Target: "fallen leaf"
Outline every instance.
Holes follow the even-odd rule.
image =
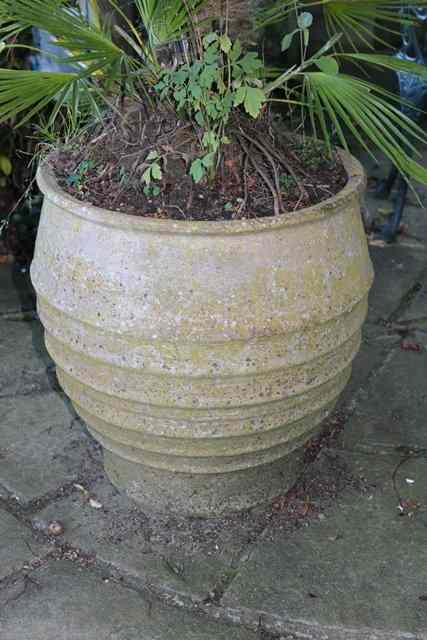
[[[383,240],[374,238],[375,237],[371,236],[368,239],[368,241],[369,245],[374,246],[380,247],[381,248],[385,248],[387,247],[387,243]]]
[[[54,521],[49,522],[47,529],[48,534],[55,537],[59,536],[63,534],[65,530],[65,528],[62,522],[54,520]]]
[[[403,339],[400,344],[400,348],[405,351],[411,351],[415,352],[420,353],[423,351],[422,345],[412,340],[404,339]]]
[[[90,498],[89,500],[89,504],[92,508],[96,509],[100,509],[104,506],[100,502],[93,498]]]
[[[402,516],[407,516],[412,517],[417,510],[419,509],[420,505],[419,503],[412,499],[401,499],[399,503],[398,508],[400,511]]]
[[[329,541],[334,542],[335,542],[342,539],[343,537],[343,535],[339,533],[338,533],[334,536],[329,536],[328,539]]]
[[[86,496],[87,496],[89,492],[86,489],[83,485],[76,483],[74,483],[73,486],[82,493]]]

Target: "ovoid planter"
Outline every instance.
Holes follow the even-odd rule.
[[[201,222],[148,219],[107,211],[75,200],[60,189],[47,162],[39,171],[38,182],[45,197],[31,274],[38,298],[38,311],[46,332],[46,345],[56,364],[59,381],[93,436],[103,445],[105,470],[115,486],[124,489],[147,510],[210,516],[262,503],[287,490],[294,482],[300,469],[303,445],[318,429],[349,379],[352,361],[359,348],[361,327],[367,311],[367,297],[373,277],[360,211],[360,196],[364,188],[364,174],[359,162],[343,154],[350,181],[338,195],[321,204],[290,215],[243,221]]]

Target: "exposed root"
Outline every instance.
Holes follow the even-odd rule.
[[[302,198],[308,198],[309,196],[307,191],[291,165],[285,158],[284,156],[280,154],[270,145],[267,146],[270,152],[278,161],[292,177],[300,192]]]
[[[256,137],[252,138],[244,132],[240,126],[240,133],[246,140],[257,148],[267,159],[271,166],[274,177],[274,187],[275,193],[274,200],[276,205],[276,200],[277,202],[278,212],[276,212],[276,206],[275,207],[275,215],[278,215],[284,211],[283,206],[279,177],[279,173],[275,162],[273,158],[263,143]],[[265,179],[263,173],[259,172],[261,176]],[[271,185],[267,183],[271,190]],[[250,159],[253,161],[253,158]]]
[[[251,153],[251,148],[248,148],[242,136],[238,136],[239,142],[256,172],[259,174],[269,189],[273,198],[274,206],[274,215],[280,215],[281,209],[278,189],[275,186],[270,179],[265,171],[264,171]]]

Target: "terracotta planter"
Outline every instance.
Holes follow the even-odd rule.
[[[211,515],[255,505],[287,490],[298,474],[302,447],[333,407],[349,377],[353,358],[358,350],[373,273],[360,214],[360,195],[364,187],[364,172],[356,160],[344,155],[350,182],[339,194],[324,203],[288,216],[229,222],[174,221],[139,218],[104,210],[76,201],[60,189],[47,165],[39,171],[38,180],[45,197],[31,276],[38,295],[38,310],[46,331],[46,346],[56,363],[59,380],[93,435],[104,447],[106,470],[111,480],[149,510]]]

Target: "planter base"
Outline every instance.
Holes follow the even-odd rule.
[[[286,493],[295,483],[302,469],[303,449],[300,448],[285,458],[269,464],[236,472],[220,474],[188,474],[163,471],[128,461],[104,449],[104,467],[112,483],[118,488],[123,490],[145,510],[152,513],[176,513],[181,515],[197,517],[216,517],[232,512],[241,511],[267,502],[279,495]]]

